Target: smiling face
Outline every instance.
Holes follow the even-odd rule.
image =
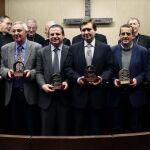
[[[130,19],[128,22],[129,25],[132,26],[135,36],[137,36],[139,32],[140,24],[137,19]]]
[[[86,24],[81,26],[81,32],[83,39],[89,43],[91,43],[95,36],[96,31],[93,27],[92,23],[90,22]]]
[[[52,27],[51,29],[50,27],[49,33],[49,37],[50,43],[56,47],[59,47],[60,44],[63,43],[64,36],[60,27]]]
[[[119,37],[120,35],[120,39],[121,41],[123,46],[126,47],[130,47],[130,46],[132,43],[133,38],[132,27],[121,27]]]
[[[23,44],[25,41],[27,36],[27,32],[24,28],[23,25],[19,24],[15,24],[12,28],[12,34],[14,41],[18,43],[19,44]]]

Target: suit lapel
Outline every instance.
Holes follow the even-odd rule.
[[[136,60],[137,52],[135,49],[136,49],[136,45],[133,45],[132,50],[131,58],[129,68],[130,71],[132,67],[132,63],[133,65],[135,60]]]
[[[63,45],[61,53],[60,67],[60,72],[62,69],[63,65],[68,53],[68,49],[64,47],[66,46]]]
[[[45,59],[46,64],[44,65],[47,65],[49,69],[50,73],[53,72],[52,65],[52,59],[51,46],[49,45],[47,46],[46,46],[44,51],[43,52],[43,56]]]
[[[121,45],[119,45],[117,50],[116,57],[119,67],[119,69],[122,69],[122,49]]]
[[[98,53],[100,52],[100,48],[101,46],[95,41],[94,53],[93,54],[92,63],[91,64],[95,66],[95,62],[96,64],[95,60],[97,60],[96,57],[100,55]]]
[[[86,65],[85,51],[84,45],[84,41],[83,41],[78,50],[79,52],[78,58],[79,57],[81,56],[82,57],[78,59],[83,62],[80,63],[82,64],[85,64]]]
[[[24,64],[26,65],[27,62],[29,58],[32,51],[32,46],[28,40],[27,42],[26,48],[25,57]]]
[[[8,58],[11,58],[7,61],[10,61],[10,63],[7,63],[10,65],[7,67],[12,68],[13,68],[13,64],[15,63],[15,52],[16,50],[15,41],[11,47],[9,47],[10,51],[10,53],[8,53]]]

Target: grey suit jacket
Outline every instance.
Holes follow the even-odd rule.
[[[52,62],[51,46],[49,45],[43,48],[38,51],[37,60],[37,66],[36,71],[37,71],[36,75],[36,79],[39,86],[41,89],[41,85],[50,83],[51,76],[53,75]],[[46,109],[50,104],[52,100],[52,95],[54,94],[48,94],[46,93],[42,90],[40,90],[39,97],[39,103],[38,103],[41,108]],[[62,49],[61,56],[60,72],[64,80],[63,66],[64,68],[64,62],[67,56],[69,47],[65,45],[64,44]],[[60,101],[63,102],[62,98]],[[58,94],[63,94],[63,92]]]
[[[41,48],[41,45],[31,41],[27,40],[27,42],[25,56],[26,54],[25,59],[24,66],[25,64],[25,69],[27,69],[31,71],[31,76],[30,80],[25,80],[24,83],[24,93],[26,100],[28,104],[35,104],[37,100],[37,88],[35,80],[36,69],[36,60],[37,50]],[[11,97],[12,89],[12,80],[8,79],[7,74],[9,70],[9,69],[13,69],[13,65],[15,62],[15,51],[16,49],[15,44],[16,44],[15,42],[11,42],[11,43],[4,45],[1,50],[1,57],[2,55],[1,62],[1,71],[2,77],[4,77],[6,79],[5,84],[5,105],[8,105],[10,101]]]

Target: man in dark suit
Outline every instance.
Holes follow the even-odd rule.
[[[100,34],[96,33],[95,35],[95,39],[104,43],[107,44],[107,40],[105,35]],[[72,43],[73,44],[74,44],[78,42],[80,42],[84,40],[82,36],[82,34],[80,34],[78,35],[74,37],[73,36]],[[81,29],[80,28],[80,30],[81,30]]]
[[[15,42],[12,42],[7,44],[2,47],[1,69],[1,74],[4,79],[6,79],[5,84],[5,105],[8,111],[8,125],[10,126],[10,130],[9,133],[14,134],[34,134],[33,132],[34,128],[32,122],[34,119],[32,115],[33,113],[33,109],[37,101],[37,89],[35,80],[35,76],[36,70],[35,71],[36,62],[36,58],[37,50],[42,46],[34,42],[27,40],[27,33],[28,29],[25,23],[21,22],[22,21],[18,21],[13,24],[12,29],[12,34]],[[23,76],[19,77],[15,77],[15,66],[12,65],[16,63],[14,62],[20,62],[24,64]]]
[[[106,95],[107,91],[104,83],[108,81],[111,77],[112,73],[112,54],[111,50],[109,46],[95,39],[96,25],[94,21],[90,18],[84,18],[81,24],[81,33],[84,40],[83,41],[73,45],[69,49],[68,56],[65,63],[65,71],[71,85],[72,94],[71,103],[73,108],[74,116],[74,134],[76,135],[91,134],[89,135],[96,134],[101,134],[103,129],[103,123],[102,119],[105,115],[104,111],[106,102]],[[93,65],[95,68],[95,73],[97,77],[96,81],[92,81],[88,82],[85,77],[85,69],[89,64],[89,66]],[[90,54],[90,60],[88,58]],[[87,47],[90,46],[90,49]]]
[[[128,131],[133,132],[142,130],[141,129],[141,122],[142,108],[145,103],[145,94],[142,85],[142,81],[143,83],[145,73],[147,61],[147,49],[133,42],[133,35],[134,37],[133,29],[130,25],[126,24],[121,26],[120,31],[120,37],[121,43],[117,45],[112,47],[114,62],[115,71],[114,76],[114,83],[115,87],[111,92],[111,104],[113,112],[113,131],[118,132],[124,132]],[[130,71],[129,72],[129,76],[127,71],[123,76],[123,72],[120,76],[118,72],[122,69]]]
[[[64,32],[63,27],[57,24],[53,25],[49,28],[49,36],[50,44],[41,49],[38,53],[37,62],[37,72],[36,76],[37,82],[40,88],[39,96],[39,100],[38,104],[41,109],[42,125],[42,135],[67,135],[68,133],[67,120],[68,122],[67,114],[68,116],[68,97],[67,92],[68,84],[66,80],[65,79],[63,70],[64,66],[64,62],[67,56],[69,47],[63,44]],[[62,82],[62,89],[60,85],[60,89],[55,89],[55,81],[53,84],[53,74],[57,74],[61,76],[62,80],[60,83]]]
[[[49,45],[50,40],[49,42],[49,36],[48,32],[50,27],[55,24],[59,24],[54,21],[48,21],[45,25],[45,32],[44,32],[46,36],[47,39],[45,39],[45,45],[44,43],[45,46]],[[71,44],[70,40],[68,38],[64,37],[63,42],[64,45],[70,46]]]
[[[27,21],[28,31],[27,38],[28,40],[36,42],[42,45],[43,47],[45,43],[45,41],[44,37],[43,37],[37,33],[36,34],[37,30],[37,26],[38,28],[37,23],[38,22],[34,19],[28,19]]]

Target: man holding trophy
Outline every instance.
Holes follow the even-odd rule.
[[[5,82],[5,105],[8,112],[8,119],[7,117],[9,128],[9,134],[36,134],[32,131],[34,130],[33,125],[33,121],[34,119],[32,115],[34,112],[35,105],[37,101],[37,88],[35,80],[35,76],[36,70],[35,71],[36,62],[36,58],[37,50],[42,46],[38,44],[27,40],[27,33],[28,29],[26,24],[25,23],[20,21],[17,21],[13,24],[12,29],[12,34],[14,41],[5,45],[1,48],[1,73],[2,77],[6,79]]]
[[[67,56],[69,47],[63,44],[64,35],[64,31],[63,27],[57,24],[53,25],[49,28],[49,37],[50,45],[46,46],[39,50],[37,60],[37,74],[36,76],[37,82],[40,88],[39,95],[39,100],[38,104],[41,109],[42,125],[42,135],[67,135],[68,133],[67,121],[68,121],[67,115],[68,111],[68,97],[67,92],[68,84],[65,78],[63,70],[64,66],[64,62]]]
[[[145,101],[145,97],[144,92],[142,86],[142,84],[144,77],[146,67],[147,59],[147,50],[143,47],[140,46],[133,42],[133,29],[130,25],[126,24],[125,24],[120,27],[120,32],[119,34],[121,43],[112,47],[114,62],[115,71],[113,80],[114,82],[115,87],[111,92],[111,100],[113,119],[113,130],[116,132],[124,132],[128,131],[132,132],[139,131],[141,128],[141,120],[142,106],[144,105]]]
[[[102,118],[104,117],[104,110],[106,102],[106,87],[102,84],[106,82],[111,78],[112,72],[112,54],[111,50],[109,46],[100,42],[95,39],[96,25],[94,21],[90,18],[86,18],[82,20],[80,27],[81,33],[84,40],[78,43],[71,46],[68,53],[68,56],[66,60],[65,67],[66,74],[69,80],[71,85],[72,93],[71,103],[73,108],[74,122],[74,134],[76,135],[91,134],[89,135],[96,134],[101,134],[103,130],[103,125],[104,123]]]

